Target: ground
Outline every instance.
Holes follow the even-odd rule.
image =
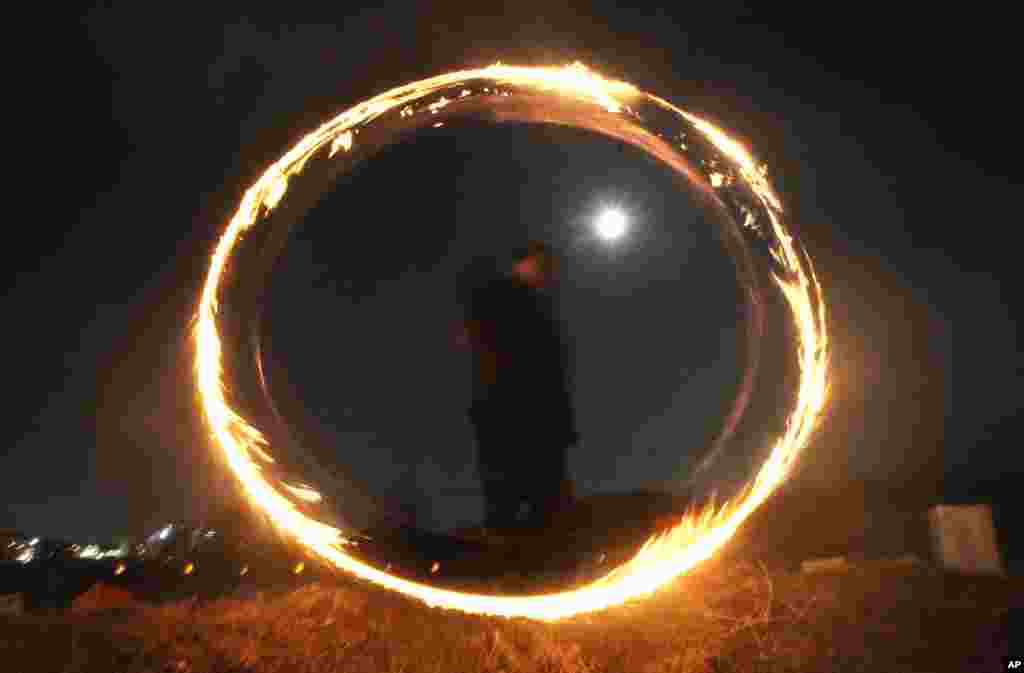
[[[1024,607],[1024,585],[1020,578],[966,577],[942,573],[925,564],[861,562],[842,572],[806,574],[767,566],[756,561],[713,560],[646,599],[552,624],[469,615],[435,608],[347,577],[325,579],[284,590],[206,601],[187,600],[160,605],[143,604],[96,587],[76,601],[76,608],[65,613],[0,618],[0,670],[32,672],[306,672],[345,671],[375,673],[522,671],[659,673],[663,672],[786,671],[982,672],[1001,670],[1009,647],[1009,610]]]

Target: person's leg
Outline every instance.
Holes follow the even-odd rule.
[[[566,506],[567,491],[571,491],[568,470],[568,449],[562,429],[565,421],[551,411],[538,413],[536,417],[533,444],[528,451],[533,457],[529,473],[525,475],[523,482],[530,504],[530,527],[536,530],[544,530],[550,527],[557,513]]]
[[[534,489],[530,494],[528,501],[529,505],[525,527],[531,531],[537,533],[542,532],[548,528],[551,518],[551,498],[544,493]]]
[[[523,497],[520,473],[520,450],[521,423],[514,413],[515,409],[510,404],[507,396],[495,391],[489,399],[475,403],[471,415],[476,429],[478,452],[478,466],[486,502],[485,527],[501,534],[511,533],[520,525],[517,517]]]
[[[504,479],[498,468],[497,459],[501,448],[497,446],[498,435],[496,431],[491,404],[486,400],[478,400],[470,407],[469,418],[474,429],[477,449],[476,462],[477,471],[484,497],[484,527],[491,531],[506,525],[506,511]]]
[[[568,511],[575,505],[575,486],[569,471],[568,460],[568,456],[569,446],[564,446],[557,454],[557,463],[553,495],[555,502],[553,507],[556,512]]]
[[[536,465],[532,474],[526,475],[520,480],[524,488],[524,495],[529,507],[525,524],[527,528],[535,532],[542,532],[550,527],[553,517],[559,506],[558,500],[560,485],[560,477],[548,466]]]
[[[484,480],[485,512],[485,528],[500,534],[508,532],[516,526],[516,516],[519,506],[519,500],[511,488],[506,476],[491,471]]]

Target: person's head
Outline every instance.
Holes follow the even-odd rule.
[[[552,249],[542,241],[531,240],[515,259],[514,272],[522,281],[534,288],[546,288],[557,282],[558,266],[558,258]]]

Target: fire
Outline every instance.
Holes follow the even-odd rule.
[[[780,202],[768,183],[765,169],[756,165],[746,149],[717,127],[627,83],[605,79],[578,63],[564,67],[519,67],[497,64],[485,68],[449,73],[393,89],[357,105],[305,136],[249,189],[216,246],[201,297],[193,335],[196,347],[195,374],[202,410],[216,443],[248,496],[277,526],[335,567],[392,590],[418,598],[429,605],[488,615],[554,620],[599,610],[647,595],[714,554],[783,481],[819,421],[827,396],[828,345],[821,288],[808,262],[806,269],[782,223]],[[227,404],[222,376],[222,345],[217,327],[218,289],[232,250],[242,233],[255,224],[261,210],[277,207],[287,191],[289,177],[298,174],[311,156],[327,145],[331,154],[352,149],[359,126],[397,108],[402,117],[417,114],[416,102],[454,86],[463,89],[454,101],[442,96],[424,108],[432,114],[473,94],[507,96],[509,84],[597,105],[611,113],[629,112],[626,102],[643,99],[678,113],[722,153],[764,206],[780,246],[773,253],[788,276],[772,275],[787,302],[797,329],[797,348],[801,376],[795,407],[787,419],[786,429],[751,482],[729,503],[683,516],[672,528],[651,538],[633,558],[591,584],[575,590],[543,595],[514,597],[475,594],[444,590],[399,578],[350,556],[344,548],[353,543],[338,529],[307,516],[288,495],[305,502],[319,501],[319,494],[307,486],[274,486],[261,471],[261,463],[273,461],[263,434]],[[722,178],[706,177],[713,188],[721,185]]]

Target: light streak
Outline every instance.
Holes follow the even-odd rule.
[[[480,614],[553,620],[602,609],[647,595],[714,554],[749,516],[783,482],[820,419],[827,396],[828,344],[822,291],[809,261],[805,266],[781,220],[782,206],[768,183],[766,169],[758,166],[745,148],[719,128],[625,82],[608,80],[579,64],[563,67],[518,67],[499,64],[484,68],[449,73],[396,88],[356,105],[302,138],[292,149],[270,167],[246,193],[213,251],[193,333],[196,346],[195,373],[202,410],[214,441],[249,498],[283,531],[337,568],[434,606]],[[276,488],[264,475],[257,460],[271,461],[265,436],[227,403],[223,378],[222,345],[217,328],[218,290],[234,246],[244,231],[255,224],[260,214],[276,207],[287,192],[288,182],[319,149],[329,144],[331,154],[354,147],[353,130],[395,109],[403,119],[419,114],[411,104],[452,86],[469,85],[480,80],[502,88],[500,97],[509,97],[509,86],[595,105],[609,113],[631,113],[625,102],[646,101],[675,112],[720,151],[763,205],[779,245],[771,251],[787,275],[771,274],[787,303],[795,324],[800,379],[795,405],[768,458],[741,493],[720,507],[710,506],[680,517],[673,527],[650,538],[633,558],[585,587],[537,596],[497,596],[444,590],[396,577],[350,556],[344,548],[351,543],[339,529],[316,520],[301,511],[288,495],[309,501],[313,489]],[[444,107],[472,97],[465,93],[453,101],[442,97],[431,105]],[[727,179],[703,175],[711,188],[727,183]]]
[[[282,484],[282,486],[298,498],[306,502],[315,503],[321,502],[322,498],[321,494],[309,485],[296,485]]]

